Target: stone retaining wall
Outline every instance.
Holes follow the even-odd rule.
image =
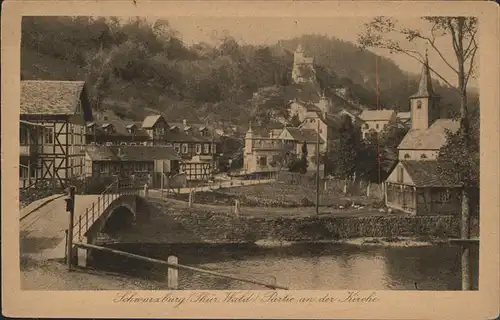
[[[180,215],[172,217],[183,229],[206,241],[215,242],[251,242],[262,239],[294,241],[307,241],[330,240],[364,237],[400,237],[433,236],[458,237],[460,232],[460,218],[456,216],[396,216],[390,215],[366,217],[330,217],[284,218],[262,218],[252,217],[238,219],[222,215],[206,214]]]

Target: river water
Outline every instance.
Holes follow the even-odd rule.
[[[267,248],[249,245],[120,245],[113,248],[165,260],[172,254],[179,257],[179,263],[266,282],[274,282],[274,277],[277,284],[295,290],[305,289],[316,290],[417,290],[461,290],[460,265],[460,247],[448,245],[417,247],[381,247],[326,243],[313,244],[296,244],[287,247]],[[92,265],[97,268],[125,274],[139,278],[166,282],[166,267],[125,258],[109,253],[93,253]],[[266,289],[260,286],[227,279],[180,270],[179,275],[179,289],[231,290],[246,289]],[[478,248],[472,248],[472,269],[473,289],[477,289],[478,269]]]

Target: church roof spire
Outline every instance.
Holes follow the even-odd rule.
[[[432,81],[430,73],[428,58],[428,48],[426,47],[425,57],[424,64],[423,64],[421,76],[417,93],[412,96],[415,97],[427,97],[434,96],[434,94],[432,86]]]

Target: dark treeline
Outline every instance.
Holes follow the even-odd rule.
[[[284,40],[272,46],[239,45],[231,36],[220,37],[214,45],[199,43],[189,46],[182,42],[182,36],[171,27],[167,20],[148,21],[139,17],[122,22],[116,18],[64,17],[24,17],[22,24],[22,42],[21,75],[22,79],[69,80],[86,79],[89,84],[94,109],[112,109],[122,117],[139,119],[152,110],[162,111],[169,118],[190,118],[201,121],[247,124],[250,119],[264,124],[273,121],[274,116],[287,116],[285,104],[291,93],[301,89],[290,83],[294,49],[300,41],[307,53],[315,58],[318,81],[327,94],[331,96],[334,88],[343,86],[349,88],[355,100],[364,105],[376,108],[375,81],[375,55],[350,43],[320,35],[308,35],[289,40]],[[389,59],[379,57],[380,107],[398,108],[403,111],[408,110],[408,96],[416,90],[418,77],[407,75]],[[438,90],[443,96],[443,106],[458,105],[457,98],[446,89],[438,86]]]

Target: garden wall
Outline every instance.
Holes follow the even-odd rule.
[[[163,243],[201,243],[205,242],[220,243],[248,243],[263,240],[306,241],[333,240],[366,237],[418,237],[423,236],[458,237],[460,230],[460,216],[404,216],[387,214],[378,216],[362,217],[336,217],[332,216],[281,218],[249,217],[242,217],[238,218],[220,213],[207,212],[187,213],[181,214],[163,213],[154,208],[149,220],[137,224],[136,228],[115,238],[116,242]]]
[[[435,236],[458,237],[460,230],[460,218],[455,216],[384,216],[362,217],[321,217],[287,218],[242,218],[238,219],[220,215],[181,215],[175,216],[174,220],[180,223],[183,228],[192,232],[207,241],[251,242],[262,239],[294,241],[307,241],[330,240],[364,237],[398,237]]]

